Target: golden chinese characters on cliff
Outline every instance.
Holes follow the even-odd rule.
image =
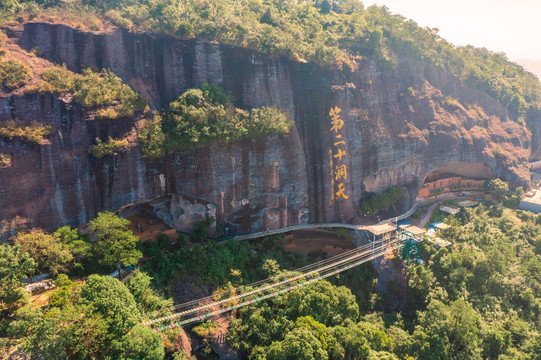
[[[333,143],[333,148],[329,149],[330,163],[330,175],[331,179],[330,190],[331,195],[330,204],[333,204],[335,200],[343,199],[347,199],[350,197],[346,194],[346,190],[344,185],[344,181],[347,180],[348,173],[346,164],[344,163],[347,156],[346,149],[346,144],[342,129],[344,122],[340,117],[341,109],[336,106],[330,110],[329,114],[331,118],[331,126],[330,131],[334,138]]]

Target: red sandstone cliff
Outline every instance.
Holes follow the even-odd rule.
[[[432,66],[405,58],[396,69],[381,68],[368,58],[361,61],[358,70],[342,70],[278,58],[265,57],[251,51],[197,40],[181,41],[169,37],[129,33],[120,29],[101,34],[82,32],[60,24],[28,23],[23,27],[6,31],[12,42],[27,50],[37,49],[41,57],[79,72],[83,67],[110,68],[157,107],[173,100],[185,90],[205,82],[214,83],[233,93],[237,106],[245,108],[272,105],[289,112],[295,123],[295,129],[286,137],[274,136],[255,142],[249,141],[227,146],[217,145],[189,154],[179,154],[154,162],[145,161],[136,143],[138,119],[109,121],[89,120],[77,104],[48,95],[24,95],[20,92],[3,94],[0,98],[0,121],[15,119],[24,122],[38,121],[53,125],[59,130],[39,146],[0,138],[0,152],[13,155],[12,167],[0,170],[0,233],[6,234],[16,228],[27,226],[55,227],[64,224],[79,225],[86,222],[103,209],[114,210],[129,203],[152,199],[167,193],[177,193],[214,203],[219,223],[226,222],[241,233],[308,222],[350,222],[360,220],[359,202],[368,194],[395,185],[406,186],[408,190],[399,211],[409,207],[426,175],[435,169],[454,163],[483,163],[494,173],[517,184],[528,183],[529,175],[525,165],[531,154],[531,133],[509,117],[505,108],[483,93],[469,89],[451,76]],[[127,136],[133,139],[129,151],[97,160],[87,153],[92,138]],[[346,151],[340,163],[347,166],[347,180],[342,181],[348,198],[330,201],[337,189],[331,192],[330,149]],[[342,144],[335,146],[337,132],[331,132],[330,109],[340,107]],[[455,98],[459,102],[451,105],[446,97]],[[483,111],[471,108],[476,103]]]

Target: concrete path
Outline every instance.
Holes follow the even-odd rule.
[[[239,241],[249,240],[269,235],[281,234],[295,230],[307,229],[326,228],[346,228],[351,229],[356,231],[361,230],[370,230],[371,225],[358,225],[339,223],[320,223],[316,224],[305,224],[295,225],[287,227],[243,235],[235,236],[233,238]],[[375,225],[382,225],[388,223],[393,223],[401,220],[410,216],[417,208],[421,204],[415,204],[412,208],[405,213],[397,217],[389,219],[384,220]]]
[[[424,227],[428,221],[429,221],[437,206],[443,202],[443,200],[441,200],[431,205],[425,214],[424,214],[419,223],[417,226],[420,228],[424,228]]]

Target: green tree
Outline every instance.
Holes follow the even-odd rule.
[[[33,74],[31,69],[27,65],[22,62],[18,60],[9,60],[5,62],[0,62],[0,85],[4,86],[10,90],[16,89],[26,84],[33,78]]]
[[[386,351],[372,351],[370,355],[370,360],[400,360],[395,355]]]
[[[489,181],[487,185],[487,189],[494,191],[496,197],[500,202],[504,200],[505,196],[509,190],[508,184],[504,182],[500,179],[496,178]]]
[[[129,280],[126,285],[132,294],[140,311],[143,313],[151,312],[167,308],[173,305],[173,299],[165,300],[154,292],[150,286],[152,278],[145,273],[138,270],[137,269]]]
[[[9,291],[3,293],[1,299],[3,304],[10,314],[18,308],[20,308],[29,303],[31,293],[20,286]]]
[[[136,360],[161,360],[165,356],[162,336],[151,329],[149,327],[138,324],[122,337],[121,344],[118,349],[117,358],[131,359]]]
[[[265,259],[261,267],[264,276],[268,278],[279,275],[281,272],[280,267],[277,261],[273,259]]]
[[[328,354],[321,342],[311,330],[305,327],[297,327],[285,335],[284,340],[279,342],[273,342],[267,351],[266,355],[268,360],[324,360],[328,359]]]
[[[531,360],[541,360],[541,333],[536,336],[529,340],[531,341],[525,346],[525,349],[529,355]]]
[[[487,327],[482,335],[483,340],[482,345],[482,355],[484,359],[498,359],[498,357],[506,352],[511,342],[510,340],[510,336],[505,330],[489,327]]]
[[[381,351],[392,351],[392,339],[388,337],[385,331],[385,327],[382,319],[378,316],[373,316],[367,315],[362,319],[364,320],[355,325],[355,326],[363,330],[364,336],[367,340],[369,345],[372,350]],[[350,327],[354,327],[351,324]]]
[[[88,261],[91,257],[92,253],[92,244],[90,243],[88,235],[81,235],[76,229],[72,229],[68,226],[64,226],[57,229],[53,234],[61,243],[66,245],[73,256],[73,261],[71,265],[71,269],[83,269],[83,264]]]
[[[247,138],[253,139],[273,134],[286,134],[290,132],[293,124],[288,115],[275,108],[269,107],[260,107],[248,111],[233,107],[233,97],[223,90],[212,84],[203,84],[201,89],[189,89],[180,96],[177,100],[170,103],[166,110],[156,114],[155,120],[147,122],[141,131],[139,139],[146,157],[151,158],[160,157],[180,149],[196,149],[218,140],[227,143],[238,141]]]
[[[0,244],[0,286],[2,294],[15,288],[21,286],[21,280],[30,275],[36,270],[37,265],[34,259],[27,253],[22,251],[19,245]]]
[[[275,26],[275,21],[274,21],[272,12],[270,7],[267,7],[267,8],[263,15],[261,16],[260,21],[262,23],[267,24],[273,26]]]
[[[323,14],[329,14],[331,11],[333,6],[332,5],[332,0],[323,0],[321,3],[320,8],[320,12]]]
[[[328,351],[330,356],[329,358],[333,360],[357,360],[368,359],[370,352],[370,347],[363,331],[361,327],[351,324],[351,326],[344,327],[340,326],[329,328],[329,347]]]
[[[327,341],[327,330],[326,326],[316,321],[310,316],[301,317],[296,320],[295,328],[306,328],[313,332],[313,333],[318,339],[321,343],[323,348],[327,349],[328,346]]]
[[[100,212],[97,217],[90,221],[90,228],[93,232],[96,238],[95,251],[99,259],[100,263],[106,266],[116,266],[119,270],[122,264],[126,266],[132,265],[136,265],[143,255],[136,247],[139,242],[139,238],[132,233],[128,228],[130,221],[126,219],[122,219],[111,212]]]
[[[414,336],[415,342],[412,346],[417,354],[418,358],[427,358],[444,359],[448,358],[459,359],[472,359],[479,358],[480,354],[479,340],[480,324],[480,320],[478,315],[471,305],[461,300],[454,301],[448,306],[438,300],[433,300],[428,306],[426,311],[421,316],[419,328],[415,331]]]
[[[17,311],[15,319],[9,325],[9,329],[8,334],[13,337],[21,339],[20,345],[27,353],[46,360],[63,359],[67,358],[67,351],[68,339],[66,332],[66,328],[61,325],[67,325],[75,321],[77,315],[75,311],[67,311],[63,312],[56,308],[44,314],[43,309],[35,308],[30,304]],[[94,335],[100,331],[94,326]]]
[[[141,326],[142,317],[134,297],[126,286],[118,280],[107,276],[91,275],[81,290],[79,303],[89,306],[93,315],[104,320],[107,329],[106,333],[109,338],[109,353],[103,350],[102,354],[106,354],[114,358],[121,358],[129,355],[129,359],[162,359],[164,355],[162,338],[160,334],[153,332],[150,328]]]
[[[179,351],[181,352],[177,352],[172,355],[173,360],[196,360],[196,358],[185,352],[187,351],[183,350]]]
[[[311,356],[318,357],[327,352],[327,341],[326,326],[340,324],[345,321],[357,320],[359,313],[359,309],[354,297],[348,289],[342,286],[334,286],[326,281],[320,281],[309,286],[289,293],[283,297],[279,297],[268,301],[259,303],[257,307],[253,306],[243,308],[240,312],[240,319],[232,321],[227,340],[236,347],[251,353],[249,358],[256,358],[263,353],[267,353],[267,358],[273,355],[275,359],[281,356]],[[309,347],[301,351],[298,345],[313,338],[317,340],[310,349],[311,344],[304,344]]]
[[[68,305],[78,297],[74,293],[79,290],[80,286],[75,283],[68,278],[66,274],[60,274],[54,282],[57,288],[57,291],[50,294],[49,297],[49,305],[53,307],[57,307],[61,308]]]
[[[337,325],[346,319],[356,320],[359,316],[359,308],[354,296],[349,289],[343,286],[337,287],[324,280],[316,283],[308,287],[303,291],[296,291],[288,293],[287,297],[288,309],[286,310],[289,318],[293,319],[304,316],[312,316],[315,320],[328,326]]]
[[[92,305],[93,311],[102,315],[106,315],[110,327],[115,334],[123,334],[141,321],[141,314],[137,307],[134,297],[126,286],[116,279],[107,276],[91,275],[83,287],[80,294],[81,302]]]
[[[53,307],[45,312],[30,305],[18,310],[15,319],[9,326],[9,335],[22,339],[20,344],[30,355],[48,360],[69,358],[74,359],[144,359],[159,360],[164,358],[163,337],[149,328],[141,325],[142,317],[137,307],[133,296],[125,285],[116,279],[106,276],[91,275],[81,290],[80,294],[72,292],[70,302],[61,308]]]
[[[431,270],[426,267],[420,266],[411,266],[409,273],[409,286],[413,302],[418,309],[424,309],[429,301],[429,294],[434,288],[436,284],[436,279],[434,275]]]
[[[402,198],[405,193],[405,188],[401,187],[393,186],[381,192],[375,194],[369,198],[361,201],[361,209],[363,213],[368,214],[375,214],[381,211],[386,211],[398,201]]]
[[[45,233],[42,229],[32,229],[31,231],[17,234],[14,240],[15,244],[19,245],[22,251],[27,252],[37,263],[42,271],[48,270],[54,275],[66,270],[69,263],[73,260],[73,256],[68,246],[60,241],[58,238],[53,235]]]

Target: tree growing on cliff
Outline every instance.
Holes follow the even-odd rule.
[[[392,206],[399,200],[404,196],[405,190],[403,187],[394,186],[389,188],[382,192],[377,193],[371,197],[367,199],[361,201],[361,209],[364,214],[368,214],[372,215],[377,213],[380,211],[386,211]]]
[[[154,121],[148,121],[141,130],[139,138],[145,157],[150,158],[158,158],[181,149],[192,150],[218,141],[229,143],[245,139],[255,139],[274,134],[288,134],[292,128],[293,124],[288,114],[272,107],[263,107],[246,110],[234,107],[233,98],[230,94],[212,84],[203,84],[201,89],[189,89],[160,113],[156,114]]]
[[[10,90],[16,89],[26,84],[32,79],[33,75],[31,69],[27,65],[22,62],[18,60],[9,60],[5,62],[0,62],[0,85],[4,86]]]
[[[90,221],[90,227],[96,238],[95,251],[100,263],[106,266],[116,266],[120,269],[121,264],[125,266],[134,265],[142,258],[142,253],[136,247],[140,239],[131,232],[127,227],[131,223],[128,219],[123,219],[111,212],[100,212],[97,217]]]

